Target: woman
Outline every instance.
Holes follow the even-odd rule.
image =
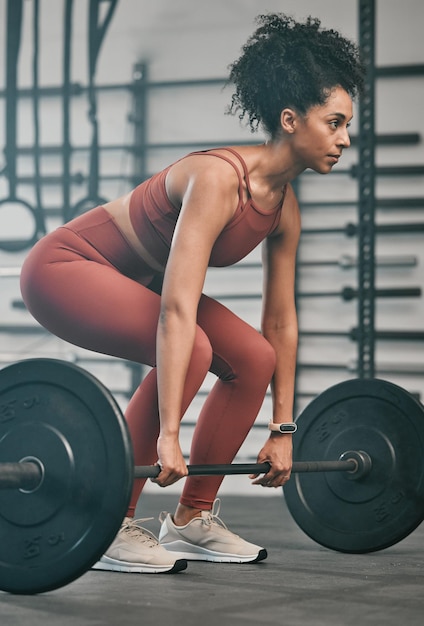
[[[289,480],[292,461],[293,399],[297,338],[297,325],[294,298],[295,259],[300,230],[299,208],[290,182],[308,167],[326,175],[349,145],[348,127],[352,116],[352,100],[363,82],[363,69],[356,46],[334,31],[321,29],[319,20],[309,18],[302,24],[280,13],[258,16],[258,28],[246,44],[239,59],[231,66],[230,79],[236,86],[229,112],[248,118],[252,130],[261,125],[269,138],[264,144],[189,154],[122,197],[79,217],[46,236],[31,251],[22,270],[22,295],[33,316],[53,334],[84,348],[149,365],[151,369],[134,394],[126,412],[137,466],[158,463],[162,469],[155,482],[164,488],[188,474],[178,438],[180,420],[210,370],[218,378],[204,405],[194,432],[190,460],[192,464],[230,463],[248,434],[271,382],[273,410],[269,437],[259,452],[257,461],[271,463],[268,473],[251,477],[255,485],[278,488]],[[131,505],[117,537],[96,567],[100,569],[152,573],[185,569],[187,559],[233,562],[257,562],[267,557],[266,549],[245,541],[227,529],[212,510],[222,477],[187,477],[175,515],[163,518],[159,541],[132,519],[144,482],[136,479]],[[264,277],[262,335],[219,303],[201,293],[208,266],[226,266],[238,261],[263,241]]]

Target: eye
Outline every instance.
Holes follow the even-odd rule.
[[[330,127],[334,130],[335,130],[340,127],[340,126],[342,123],[341,121],[337,119],[338,120],[333,120],[329,122]],[[346,129],[348,129],[351,125],[351,123],[349,122],[347,123],[346,124]]]

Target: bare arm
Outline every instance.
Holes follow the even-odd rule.
[[[157,333],[157,360],[160,430],[158,445],[159,460],[162,470],[156,482],[163,486],[169,485],[188,473],[179,445],[179,429],[184,385],[195,339],[197,310],[213,245],[217,237],[231,218],[237,205],[238,180],[231,166],[212,158],[199,157],[197,162],[192,163],[192,171],[177,168],[171,173],[167,182],[172,190],[181,190],[182,206],[173,239],[163,284],[160,316]],[[182,167],[188,168],[191,163],[184,163]]]
[[[277,233],[267,239],[263,249],[264,277],[264,288],[262,322],[262,333],[273,347],[276,354],[276,367],[272,383],[273,414],[271,419],[277,423],[293,421],[293,403],[298,332],[295,302],[295,271],[296,255],[300,232],[300,216],[297,201],[291,186],[289,186],[283,208],[280,226]],[[269,461],[273,468],[264,476],[254,483],[269,486],[279,486],[285,483],[290,475],[292,460],[292,434],[271,433],[269,438],[258,455],[258,462]]]

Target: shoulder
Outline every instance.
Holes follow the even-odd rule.
[[[212,154],[206,152],[201,154],[190,154],[170,166],[167,171],[165,185],[167,194],[172,203],[181,205],[186,197],[194,192],[198,194],[207,194],[211,197],[218,198],[233,198],[238,195],[240,181],[235,167],[227,161]]]

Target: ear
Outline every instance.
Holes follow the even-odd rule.
[[[291,134],[295,132],[297,124],[297,120],[298,116],[295,110],[290,108],[286,108],[281,111],[280,118],[281,126],[284,132]]]

